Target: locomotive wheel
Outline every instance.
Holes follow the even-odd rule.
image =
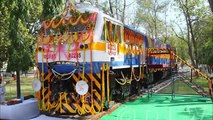
[[[154,82],[154,78],[153,73],[149,73],[147,76],[147,84],[150,85]]]
[[[114,100],[117,102],[118,102],[124,99],[124,96],[123,91],[121,86],[117,86],[117,87],[113,89],[112,95]]]
[[[135,80],[133,80],[131,84],[130,91],[130,95],[138,94],[138,90],[139,92],[138,87],[138,82]]]

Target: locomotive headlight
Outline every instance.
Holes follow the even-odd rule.
[[[89,48],[88,47],[88,44],[85,44],[85,49]]]
[[[83,49],[84,47],[84,45],[82,43],[80,46],[80,49]]]
[[[88,44],[83,44],[85,45],[81,44],[80,47],[80,49],[85,49],[83,48],[87,49],[88,48]]]

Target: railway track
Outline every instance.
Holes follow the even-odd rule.
[[[169,77],[171,78],[164,79],[152,85],[150,85],[148,89],[143,92],[146,93],[157,93],[158,92],[172,83],[174,81],[172,80],[173,78],[175,82],[176,80],[181,79],[181,76],[177,74],[175,74],[174,77]]]

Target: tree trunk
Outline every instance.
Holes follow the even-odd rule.
[[[114,17],[113,7],[112,2],[113,1],[109,0],[109,4],[111,16]]]
[[[156,40],[157,36],[157,5],[156,7],[157,1],[155,0],[154,7],[154,20],[153,18],[154,22],[154,31],[155,33],[154,32],[155,38]]]
[[[191,61],[191,63],[194,67],[195,65],[195,63],[192,49],[192,44],[190,40],[191,39],[190,36],[190,32],[188,24],[188,21],[187,24],[187,35],[188,43],[187,41],[188,47],[188,51]],[[186,18],[186,22],[187,20],[189,18]]]
[[[187,24],[187,41],[188,49],[188,53],[190,57],[192,65],[195,66],[194,58],[192,49],[192,45],[191,41],[190,32],[189,23],[188,22],[189,16],[187,16],[186,12],[183,11],[185,18],[185,20]]]
[[[191,17],[188,10],[188,0],[186,0],[185,3],[185,4],[180,1],[179,0],[179,5],[180,3],[182,7],[181,8],[183,12],[185,19],[187,27],[187,36],[188,42],[187,40],[188,48],[188,52],[191,60],[191,64],[195,67],[197,66],[195,58],[196,58],[196,54],[194,57],[193,47],[196,46],[196,42],[194,46],[194,35],[193,33],[191,23],[192,25],[191,20],[191,18],[189,17]]]
[[[115,0],[116,8],[115,9],[116,19],[119,19],[118,10],[118,0]]]
[[[18,69],[16,72],[16,78],[17,92],[17,98],[21,98],[21,92],[20,79],[20,71]]]
[[[188,12],[188,8],[187,11],[188,21],[189,31],[191,35],[191,40],[193,44],[194,49],[193,54],[194,52],[194,58],[195,62],[194,63],[194,67],[198,68],[198,51],[197,53],[198,49],[197,51],[197,45],[194,35],[192,26],[192,22],[190,18],[190,16]]]
[[[125,21],[125,16],[126,4],[126,0],[124,0],[123,8],[122,19],[123,24]]]
[[[191,61],[191,63],[194,67],[196,65],[194,59],[192,48],[192,46],[189,40],[188,45],[188,51]]]

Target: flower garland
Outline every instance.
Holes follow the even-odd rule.
[[[79,16],[70,16],[67,20],[65,17],[59,16],[54,19],[50,20],[50,19],[47,20],[42,22],[42,27],[43,25],[44,29],[54,28],[54,29],[60,26],[60,25],[64,26],[68,24],[71,24],[73,26],[77,26],[75,25],[81,24],[85,25],[89,23],[91,19],[94,15],[94,13],[92,13],[88,15],[83,14]]]
[[[52,59],[54,62],[56,59],[56,55],[60,52],[58,51],[62,52],[67,59],[68,60],[72,59],[71,58],[70,47],[73,42],[77,43],[81,42],[84,42],[90,38],[91,38],[93,29],[94,27],[95,20],[97,15],[96,13],[92,13],[91,15],[90,13],[90,19],[86,21],[88,22],[84,30],[80,32],[69,32],[69,27],[66,26],[66,28],[67,34],[63,34],[63,36],[60,32],[60,29],[58,28],[58,35],[55,36],[51,34],[46,36],[44,36],[44,34],[42,30],[40,32],[39,36],[43,37],[42,38],[41,42],[44,46],[45,48],[45,45],[47,50],[43,51],[46,52],[46,59]],[[57,26],[65,20],[64,18],[60,18],[62,19],[58,22],[57,23],[58,18],[56,21],[50,21],[51,24],[52,22],[52,27],[55,28],[57,28]],[[69,44],[68,46],[67,53],[65,50],[63,45],[64,43],[68,43]],[[73,49],[76,50],[78,49],[78,46],[76,43],[76,47]],[[54,46],[54,50],[52,51],[51,52],[51,47]],[[48,26],[50,26],[48,25],[46,26],[44,26],[44,28]],[[84,18],[82,17],[82,19],[86,19]],[[80,16],[78,19],[81,18]],[[45,31],[46,33],[46,28]],[[84,20],[83,22],[85,22]],[[66,25],[68,25],[67,23]],[[47,61],[48,63],[48,60]]]

